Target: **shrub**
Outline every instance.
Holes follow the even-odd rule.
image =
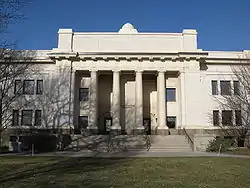
[[[214,140],[210,141],[208,146],[206,150],[206,151],[211,152],[218,152],[221,146],[221,152],[224,152],[228,150],[233,147],[235,147],[235,142],[233,138],[218,137],[217,136]]]
[[[1,147],[0,148],[0,153],[8,153],[9,151],[9,147],[7,146],[3,146]]]

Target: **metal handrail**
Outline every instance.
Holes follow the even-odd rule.
[[[194,142],[188,134],[185,128],[183,128],[185,136],[187,137],[188,141],[191,146],[192,149],[194,149]]]

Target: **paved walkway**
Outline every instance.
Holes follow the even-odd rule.
[[[118,152],[110,153],[104,152],[100,152],[86,151],[72,152],[66,151],[64,152],[56,152],[40,154],[36,154],[33,156],[58,156],[79,157],[104,157],[108,158],[115,157],[162,157],[223,157],[244,158],[250,158],[250,156],[242,155],[221,154],[219,156],[217,153],[199,152],[177,152],[157,151],[136,151]],[[1,156],[31,156],[31,154],[2,154]]]

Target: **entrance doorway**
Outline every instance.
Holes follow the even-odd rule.
[[[145,118],[143,119],[143,123],[144,129],[146,134],[149,135],[151,134],[151,122],[150,118]]]
[[[110,117],[104,117],[104,131],[107,135],[110,131],[110,129],[112,125],[112,118]]]

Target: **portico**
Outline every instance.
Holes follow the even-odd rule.
[[[137,70],[133,71],[119,70],[106,71],[98,70],[90,70],[88,75],[86,76],[80,74],[79,78],[84,85],[84,81],[88,80],[89,90],[89,100],[84,102],[80,101],[80,103],[89,103],[79,107],[79,111],[86,109],[86,106],[89,106],[88,112],[81,113],[83,114],[88,114],[89,120],[87,128],[88,129],[94,132],[100,132],[107,131],[107,127],[104,127],[105,118],[110,118],[111,122],[111,126],[109,127],[109,131],[122,131],[139,134],[144,133],[145,126],[144,128],[143,119],[148,118],[153,124],[152,131],[158,130],[163,131],[168,129],[166,121],[166,108],[167,104],[166,99],[166,71],[149,71]],[[88,87],[83,85],[78,88],[76,86],[76,90],[82,87]],[[154,119],[152,119],[152,114],[154,114]],[[75,97],[76,100],[79,97]],[[157,118],[156,114],[159,114]],[[145,108],[144,105],[144,100],[145,102]],[[144,84],[146,85],[144,89]]]

